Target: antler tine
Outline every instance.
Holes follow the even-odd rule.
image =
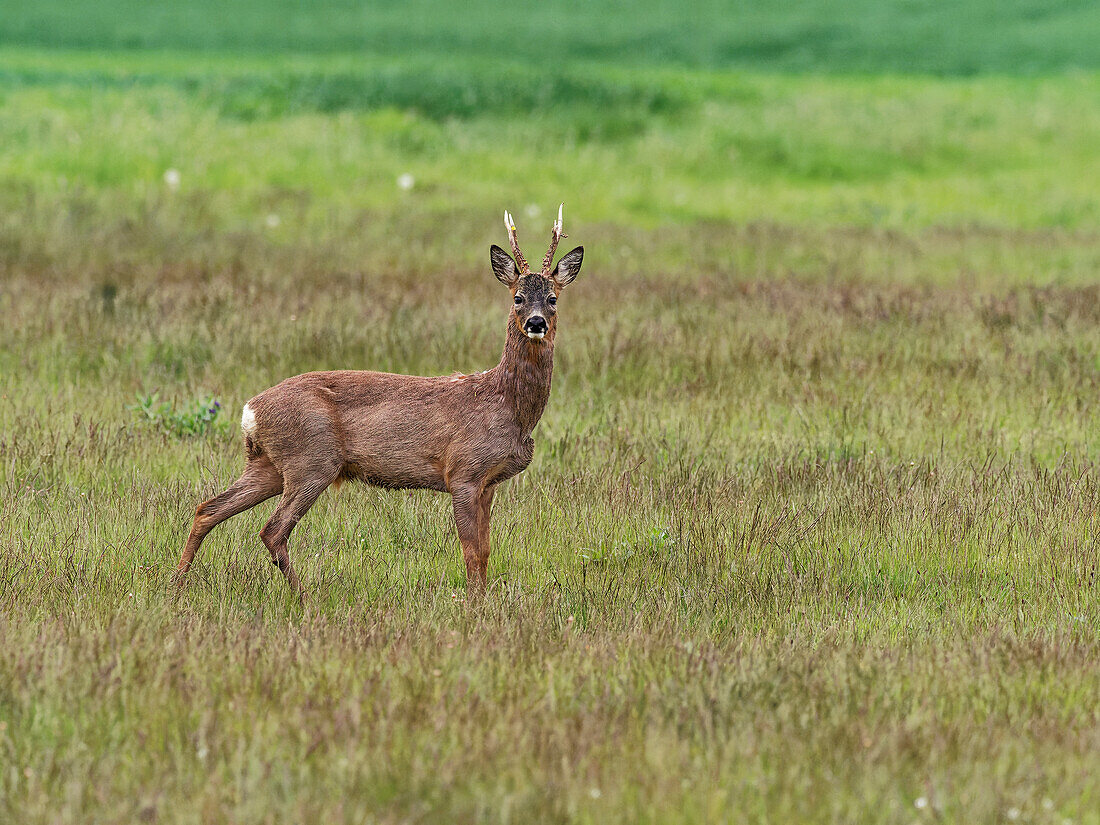
[[[517,233],[514,221],[510,213],[505,209],[504,216],[504,220],[510,243],[515,258],[520,271],[520,275],[525,275],[529,274],[529,266],[519,247]]]
[[[560,204],[557,219],[553,225],[551,242],[548,250],[544,258],[542,269],[542,274],[548,276],[551,270],[553,263],[553,258],[560,239],[568,236],[563,233],[563,218],[562,216],[564,204]]]

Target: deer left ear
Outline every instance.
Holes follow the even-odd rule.
[[[513,259],[500,247],[493,244],[490,250],[491,266],[496,277],[505,285],[511,287],[515,284],[518,279],[516,271],[516,265]]]
[[[573,281],[579,273],[582,263],[584,251],[583,246],[579,246],[568,253],[560,259],[555,270],[551,275],[551,278],[559,288],[567,285]]]

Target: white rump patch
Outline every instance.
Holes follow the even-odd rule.
[[[241,423],[241,429],[246,436],[250,436],[254,434],[257,426],[254,412],[246,402],[243,409]]]

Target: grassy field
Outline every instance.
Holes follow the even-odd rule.
[[[1095,7],[1020,3],[965,2],[956,16],[922,3],[762,5],[699,5],[686,17],[663,5],[542,4],[529,14],[478,1],[462,7],[277,4],[37,4],[0,17],[0,821],[25,823],[768,822],[1100,823],[1100,475],[1100,152]],[[585,270],[562,298],[554,389],[529,470],[497,494],[488,598],[469,605],[447,497],[349,486],[327,493],[291,537],[291,554],[312,597],[299,609],[256,535],[273,503],[228,522],[208,538],[186,589],[169,584],[195,505],[235,479],[244,461],[235,424],[244,400],[291,373],[342,366],[434,375],[485,369],[499,358],[509,297],[488,269],[488,244],[504,242],[500,211],[511,208],[534,258],[563,199],[570,242],[586,245]]]
[[[594,3],[587,0],[550,0],[536,4],[511,4],[482,0],[443,4],[430,0],[370,4],[341,0],[302,3],[295,0],[199,0],[184,4],[149,3],[136,0],[41,0],[8,10],[0,21],[0,43],[54,47],[138,50],[184,48],[191,52],[274,53],[369,53],[403,57],[410,54],[451,55],[507,55],[547,70],[578,59],[630,65],[657,64],[701,68],[862,73],[897,72],[963,76],[993,72],[1017,75],[1100,68],[1100,8],[1087,0],[969,0],[954,4],[915,0],[804,0],[798,3],[698,0],[686,4],[663,0]]]

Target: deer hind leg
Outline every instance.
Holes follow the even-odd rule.
[[[303,590],[297,575],[290,561],[287,544],[291,532],[325,490],[339,476],[339,469],[335,468],[333,472],[303,480],[287,480],[282,498],[274,513],[260,532],[260,538],[271,553],[272,561],[285,576],[293,592],[302,598]]]
[[[177,581],[182,583],[183,578],[188,571],[203,540],[216,525],[282,492],[283,488],[283,478],[265,455],[250,460],[242,476],[224,492],[200,504],[196,509],[193,524],[181,556],[176,575]]]
[[[495,485],[485,486],[479,498],[478,547],[479,578],[483,583],[487,583],[487,567],[490,554],[490,519],[492,502],[495,490]]]
[[[477,485],[465,485],[452,489],[454,516],[457,530],[467,571],[467,587],[469,595],[477,595],[484,591],[485,586],[480,555],[480,492]]]

